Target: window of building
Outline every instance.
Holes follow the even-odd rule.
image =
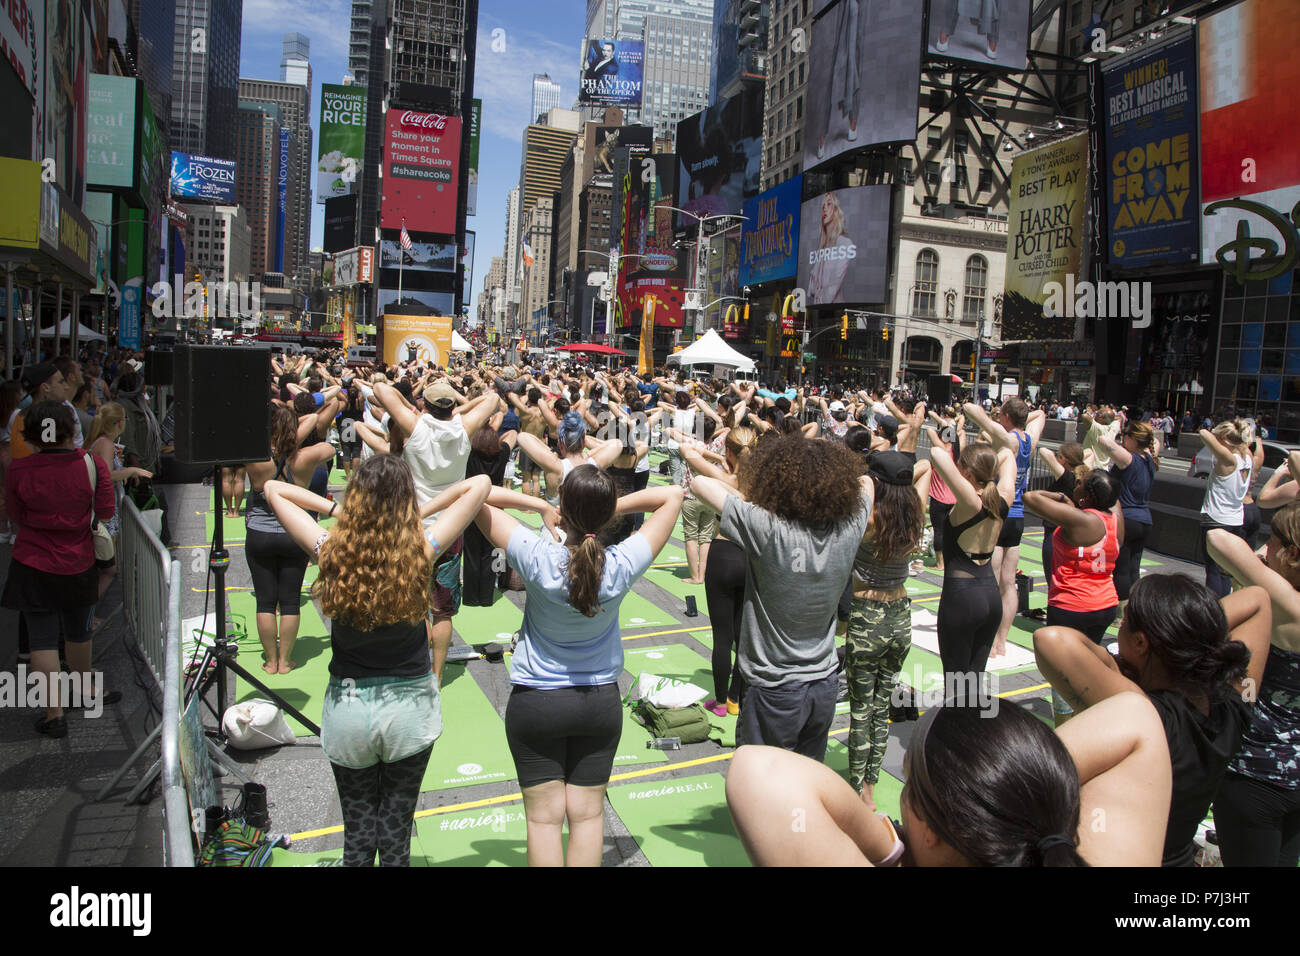
[[[796,99],[796,111],[795,113],[796,119],[802,118],[802,95]]]
[[[968,149],[968,142],[969,138],[967,132],[955,132],[953,140],[954,144],[954,149],[956,153],[964,155]]]
[[[904,184],[911,185],[915,180],[913,168],[913,163],[911,157],[901,157],[899,161],[899,181]]]
[[[987,282],[988,264],[982,255],[973,255],[967,260],[965,274],[965,287],[962,316],[965,321],[978,321],[983,314],[987,290]]]
[[[942,131],[938,130],[931,130],[928,135],[927,140],[927,146],[931,149],[939,149],[942,144]]]
[[[924,166],[926,186],[937,187],[941,181],[941,175],[940,166],[937,161],[926,161]]]
[[[939,257],[935,251],[927,248],[918,253],[916,261],[915,283],[913,291],[913,314],[920,316],[935,316],[939,266]]]
[[[993,179],[991,170],[987,168],[981,168],[979,171],[977,192],[991,191]]]

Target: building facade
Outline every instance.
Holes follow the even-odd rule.
[[[187,231],[187,271],[191,274],[200,270],[204,282],[222,281],[227,283],[251,281],[251,230],[242,206],[187,204],[186,211],[188,216]]]
[[[235,123],[238,104],[243,0],[186,0],[176,4],[173,35],[172,91],[170,134],[172,149],[231,160],[235,158]]]
[[[237,115],[236,196],[239,206],[244,210],[250,230],[250,272],[255,277],[274,269],[278,203],[279,131],[283,122],[277,105],[241,102]]]
[[[551,109],[561,107],[561,89],[560,84],[552,80],[548,74],[534,74],[532,82],[532,102],[530,112],[530,122],[536,122]]]

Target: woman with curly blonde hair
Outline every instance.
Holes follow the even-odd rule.
[[[740,462],[737,489],[711,476],[695,477],[691,492],[721,515],[721,532],[746,552],[745,591],[741,617],[739,661],[745,687],[739,710],[738,742],[776,746],[823,760],[838,689],[835,637],[838,606],[849,579],[858,546],[866,530],[871,510],[871,493],[858,456],[840,444],[791,435],[763,440]]]
[[[263,491],[280,523],[297,546],[315,558],[321,571],[312,592],[331,625],[330,679],[323,708],[321,742],[334,773],[344,820],[344,865],[372,866],[378,851],[381,866],[408,866],[414,809],[433,744],[442,732],[440,701],[433,673],[426,622],[427,596],[434,561],[446,546],[456,541],[486,499],[491,485],[487,475],[464,480],[419,506],[409,467],[396,455],[376,455],[354,473],[343,507],[287,481],[267,481]],[[326,512],[339,518],[333,531],[322,531],[308,512]],[[422,518],[439,514],[429,529],[422,529]]]

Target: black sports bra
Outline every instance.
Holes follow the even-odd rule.
[[[960,535],[987,518],[1000,521],[1005,520],[1009,511],[1009,507],[1004,499],[999,498],[1001,515],[994,515],[986,507],[967,520],[955,526],[951,520],[951,511],[946,519],[948,523],[948,529],[944,536],[943,545],[945,568],[951,568],[956,571],[965,571],[972,575],[984,576],[986,572],[991,576],[992,568],[990,561],[994,552],[969,554],[962,549],[958,542]]]

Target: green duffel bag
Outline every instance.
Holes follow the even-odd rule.
[[[643,700],[634,705],[633,717],[650,731],[654,738],[679,738],[682,744],[700,743],[708,739],[712,730],[708,713],[702,704],[698,703],[682,708],[663,708]]]

